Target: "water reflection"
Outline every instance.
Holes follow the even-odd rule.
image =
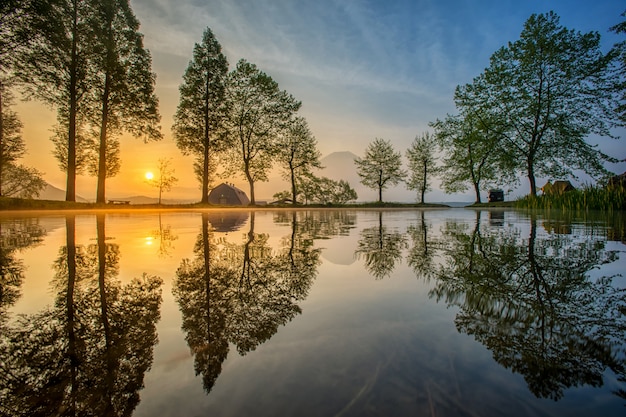
[[[139,391],[143,386],[143,379],[152,362],[152,350],[157,341],[156,324],[159,318],[161,280],[157,277],[144,275],[123,286],[117,278],[120,253],[118,245],[105,242],[105,215],[97,215],[97,243],[86,246],[76,244],[76,230],[75,217],[69,214],[66,218],[66,244],[60,248],[54,266],[53,288],[56,295],[54,304],[37,313],[17,317],[14,324],[3,327],[0,345],[0,393],[3,415],[81,415],[130,416],[139,402]]]
[[[22,283],[24,278],[25,266],[21,260],[15,257],[15,252],[25,248],[39,244],[45,235],[45,230],[39,223],[37,219],[27,218],[21,218],[0,222],[0,330],[2,329],[2,325],[6,320],[6,310],[14,304],[20,297]]]
[[[443,252],[444,262],[435,270],[436,284],[430,295],[460,309],[455,321],[458,331],[471,335],[490,350],[497,362],[524,377],[531,392],[538,397],[560,399],[567,388],[585,385],[602,386],[604,371],[609,369],[625,382],[624,336],[626,327],[626,302],[624,290],[614,287],[612,275],[591,280],[589,273],[598,266],[616,261],[617,252],[606,249],[604,240],[588,236],[584,239],[576,239],[544,221],[544,226],[555,233],[538,238],[538,219],[533,215],[529,220],[529,231],[523,231],[519,228],[491,228],[481,230],[480,211],[473,227],[465,223],[450,221],[444,226],[443,237],[447,246]],[[624,397],[624,391],[620,390],[615,394]]]
[[[313,241],[306,228],[298,221],[296,212],[291,213],[291,234],[282,239],[280,248],[274,249],[269,245],[269,234],[255,233],[255,212],[250,212],[249,229],[242,242],[234,243],[217,237],[209,222],[209,215],[203,212],[201,230],[194,249],[195,255],[194,259],[184,259],[176,272],[176,279],[173,290],[183,317],[183,329],[186,334],[186,340],[195,358],[195,374],[202,374],[204,388],[207,393],[211,391],[221,371],[221,366],[228,354],[230,342],[235,345],[240,355],[244,355],[273,336],[281,326],[293,319],[301,310],[297,303],[305,298],[317,274],[320,250],[313,248]]]
[[[570,414],[581,402],[620,416],[625,382],[626,299],[622,282],[611,275],[625,264],[616,251],[624,245],[609,240],[623,236],[623,221],[591,218],[577,219],[554,215],[541,218],[508,211],[409,211],[260,210],[223,212],[155,213],[128,216],[80,215],[63,218],[65,229],[45,218],[0,219],[0,415],[151,415],[212,414],[249,415],[324,414],[475,415],[512,409],[521,416],[528,410],[545,415]],[[53,285],[52,305],[43,309],[39,298],[19,317],[32,288],[42,282]],[[43,271],[44,280],[29,280],[43,250],[52,272]],[[161,296],[161,279],[140,273],[147,270],[171,279],[172,289]],[[321,248],[353,262],[322,262]],[[146,236],[161,239],[158,250],[143,243]],[[160,315],[161,337],[154,365],[153,358]],[[597,390],[586,389],[568,393],[570,387],[603,387]],[[182,404],[194,404],[190,411],[176,408]],[[200,379],[188,378],[192,366]],[[26,256],[21,249],[38,246]],[[175,404],[173,413],[164,404]]]
[[[173,233],[171,225],[167,224],[164,226],[161,213],[158,213],[158,229],[154,230],[151,237],[153,239],[158,239],[159,244],[157,252],[160,257],[165,257],[169,256],[171,252],[174,248],[173,242],[178,239],[177,235]]]
[[[403,251],[407,246],[407,241],[405,236],[397,230],[391,230],[383,224],[383,211],[378,211],[378,224],[372,227],[366,228],[361,231],[361,236],[355,254],[357,258],[364,257],[366,270],[377,279],[382,279],[391,275],[397,262],[401,260],[403,255]]]

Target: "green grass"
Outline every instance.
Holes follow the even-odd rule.
[[[569,191],[559,195],[543,195],[535,197],[531,196],[527,196],[515,202],[515,206],[519,208],[532,209],[570,211],[575,211],[579,212],[592,210],[611,211],[617,211],[626,210],[626,190],[622,187],[616,187],[612,189],[606,188],[588,187],[578,190]]]
[[[238,206],[231,206],[209,205],[197,203],[193,204],[166,205],[150,204],[141,204],[119,205],[74,202],[70,202],[51,200],[40,200],[0,197],[0,210],[8,211],[11,210],[103,210],[154,209],[202,209],[211,208],[218,209],[243,208]],[[415,203],[373,202],[371,203],[366,203],[339,205],[298,205],[294,206],[290,204],[276,205],[259,205],[247,208],[264,209],[286,208],[284,209],[299,208],[351,208],[355,209],[364,208],[444,208],[449,206],[442,204],[431,204],[427,203],[423,204]]]

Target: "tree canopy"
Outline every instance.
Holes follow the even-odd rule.
[[[361,183],[370,188],[378,190],[378,202],[382,202],[382,191],[391,185],[396,185],[404,179],[406,173],[402,168],[401,154],[395,151],[390,141],[379,138],[377,138],[368,145],[364,158],[356,158],[355,163],[357,167],[357,173],[361,179]]]
[[[287,127],[293,115],[300,107],[301,103],[285,91],[279,89],[278,83],[269,76],[257,68],[257,66],[242,59],[238,63],[236,68],[229,74],[227,88],[227,98],[230,109],[229,128],[229,135],[231,142],[230,163],[229,170],[242,172],[250,187],[250,199],[251,205],[255,204],[254,184],[258,181],[266,181],[268,172],[272,165],[272,158],[276,153],[276,141],[281,132]]]
[[[174,118],[174,124],[172,129],[178,148],[185,154],[193,154],[196,158],[197,173],[200,180],[202,193],[201,202],[207,204],[210,183],[217,164],[215,163],[216,153],[223,149],[223,133],[227,112],[225,97],[225,87],[228,70],[228,61],[221,51],[221,46],[210,29],[206,28],[201,43],[194,46],[193,57],[183,75],[183,82],[179,88],[180,100]]]
[[[435,154],[437,147],[435,137],[426,132],[421,135],[416,136],[406,153],[410,173],[407,182],[407,188],[411,190],[416,190],[420,197],[420,201],[423,205],[426,192],[432,190],[431,179],[438,171]]]
[[[617,124],[615,109],[617,105],[610,68],[611,55],[602,53],[599,43],[601,37],[597,32],[581,33],[561,26],[557,15],[553,12],[545,14],[532,14],[525,24],[519,39],[501,48],[491,56],[490,66],[469,85],[464,88],[465,99],[477,103],[485,114],[497,118],[504,127],[504,147],[518,161],[517,170],[526,173],[530,184],[530,195],[536,195],[536,176],[560,177],[572,175],[577,168],[595,177],[605,174],[603,161],[616,161],[586,141],[591,133],[606,137],[612,137],[610,129]]]

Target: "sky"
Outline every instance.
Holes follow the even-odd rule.
[[[617,0],[297,0],[131,0],[131,5],[140,23],[145,46],[151,51],[160,106],[163,141],[146,144],[129,136],[122,138],[120,174],[107,181],[107,198],[137,195],[154,196],[158,192],[144,181],[145,172],[155,170],[159,158],[170,157],[179,184],[163,198],[200,198],[199,185],[193,174],[193,158],[181,156],[170,131],[178,100],[178,88],[191,57],[194,44],[200,42],[204,30],[209,26],[219,42],[232,70],[239,59],[245,59],[276,80],[281,87],[303,103],[299,114],[307,119],[323,156],[339,151],[350,151],[362,157],[368,144],[376,138],[388,139],[402,155],[417,135],[431,130],[429,123],[456,112],[453,99],[455,86],[469,83],[489,65],[489,58],[498,48],[518,39],[525,21],[534,13],[557,12],[564,27],[582,32],[600,32],[603,51],[625,38],[607,30],[624,19],[620,15],[626,8],[626,1]],[[45,173],[44,178],[56,187],[65,189],[65,178],[52,154],[51,129],[55,122],[55,111],[33,101],[18,104],[15,108],[24,124],[23,134],[29,154],[22,162]],[[626,159],[625,141],[594,138],[605,152],[620,159]],[[79,176],[76,193],[88,199],[95,199],[95,178]],[[271,199],[273,192],[288,188],[274,177],[270,184],[258,184],[257,199]],[[471,193],[447,195],[437,189],[426,196],[429,201],[471,201]],[[626,172],[626,162],[607,167],[617,173]],[[522,179],[517,195],[528,193],[527,180]],[[247,192],[248,186],[242,179],[232,178],[233,182]],[[409,201],[414,193],[406,191]]]

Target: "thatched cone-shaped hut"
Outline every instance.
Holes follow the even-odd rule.
[[[208,196],[208,200],[210,204],[222,205],[249,206],[250,201],[245,192],[239,189],[232,184],[222,183],[211,190]]]

